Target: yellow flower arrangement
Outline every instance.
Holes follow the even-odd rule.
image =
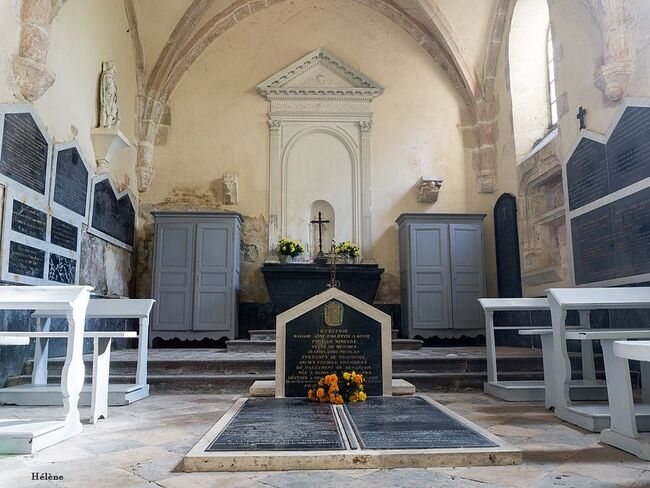
[[[283,237],[278,242],[277,251],[279,255],[287,255],[293,257],[300,255],[304,250],[302,246],[299,242]]]
[[[347,257],[352,258],[356,257],[360,255],[360,251],[359,246],[355,243],[351,241],[345,241],[337,246],[336,247],[336,253]]]
[[[335,374],[330,374],[325,376],[319,380],[317,386],[308,390],[307,395],[308,400],[334,404],[343,404],[346,400],[352,402],[365,401],[367,397],[363,387],[364,379],[362,374],[352,371],[350,372],[343,372],[341,375],[342,381],[339,380],[339,375]]]

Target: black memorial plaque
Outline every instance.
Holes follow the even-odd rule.
[[[320,378],[328,374],[353,370],[364,375],[364,389],[369,396],[383,395],[382,378],[382,358],[381,327],[380,323],[356,310],[335,300],[332,300],[286,323],[285,374],[285,397],[305,397],[309,388],[316,384]],[[330,304],[342,308],[342,320],[340,325],[328,325],[331,319],[326,320],[326,309]]]
[[[362,449],[423,449],[466,448],[488,448],[497,446],[494,442],[450,416],[420,397],[383,397],[369,398],[366,402],[348,403],[344,407],[348,414],[354,431]]]
[[[610,191],[614,192],[650,176],[650,108],[642,107],[627,107],[607,143],[607,156],[610,185]]]
[[[219,435],[215,439],[205,451],[288,451],[343,450],[345,447],[330,405],[308,402],[304,399],[254,398],[246,401],[243,406]]]
[[[47,214],[41,211],[23,203],[15,199],[13,202],[11,228],[14,231],[43,241],[46,239],[47,221]]]
[[[16,242],[10,241],[8,269],[9,273],[30,277],[42,279],[44,277],[45,255],[45,251]]]
[[[134,242],[135,218],[135,210],[129,197],[125,195],[118,200],[107,178],[95,184],[92,221],[92,227],[115,239],[128,245],[132,246]]]
[[[70,250],[75,251],[77,250],[78,236],[78,227],[77,227],[55,217],[52,217],[51,230],[51,243]]]
[[[616,266],[617,278],[650,273],[650,187],[646,189],[623,198],[611,204],[613,215],[614,236],[616,255]]]
[[[601,143],[587,139],[582,139],[569,159],[566,166],[569,206],[571,210],[581,207],[610,193],[607,171],[606,146]]]
[[[0,158],[0,172],[10,178],[43,195],[46,191],[46,181],[48,158],[48,142],[44,137],[30,113],[13,113],[4,115],[4,126]]]
[[[85,166],[83,161],[76,148],[71,148],[58,151],[57,158],[54,193],[53,198],[55,202],[65,207],[82,216],[86,215],[87,194],[89,173]]]
[[[76,275],[76,260],[63,256],[54,253],[50,253],[49,264],[48,279],[51,281],[67,284],[74,284]]]
[[[576,284],[584,284],[642,274],[650,273],[650,187],[572,219],[571,223],[574,263]]]
[[[604,206],[575,218],[571,220],[572,241],[575,277],[576,284],[582,284],[611,279],[616,276],[616,261],[614,243],[614,231],[612,213],[610,206]]]

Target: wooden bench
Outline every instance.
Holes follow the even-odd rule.
[[[610,411],[607,403],[585,402],[572,403],[569,394],[571,367],[566,346],[567,339],[587,341],[599,340],[602,348],[605,364],[613,357],[613,341],[624,339],[650,339],[650,329],[631,330],[619,329],[566,330],[566,315],[569,310],[588,311],[599,309],[611,310],[618,309],[637,309],[650,308],[650,287],[629,287],[625,288],[553,288],[548,290],[548,299],[551,310],[554,350],[553,371],[554,377],[555,415],[559,418],[597,433],[610,426]],[[640,431],[650,431],[650,404],[639,404],[636,409],[636,418],[637,426]],[[606,369],[607,391],[610,399],[617,395]]]
[[[148,299],[94,299],[89,302],[85,318],[129,319],[134,318],[139,320],[139,331],[85,331],[84,337],[93,339],[93,383],[83,388],[80,397],[79,405],[91,405],[91,423],[95,423],[99,418],[106,418],[108,413],[108,405],[127,405],[148,396],[147,371],[148,333],[149,316],[154,300]],[[32,317],[37,318],[37,332],[27,332],[5,333],[6,337],[10,335],[17,337],[24,334],[36,338],[36,343],[31,384],[11,386],[0,390],[0,403],[7,404],[41,406],[58,404],[62,400],[58,385],[48,383],[48,357],[49,339],[65,338],[65,333],[50,331],[50,319],[61,318],[61,314],[55,311],[41,310],[33,313]],[[109,384],[109,378],[111,343],[113,339],[133,339],[139,338],[136,380],[136,384]]]
[[[551,328],[528,327],[524,328],[520,325],[494,326],[494,313],[500,311],[508,311],[525,312],[550,309],[547,298],[481,298],[479,302],[484,311],[486,328],[487,382],[483,383],[485,393],[509,401],[545,401],[547,408],[551,408],[553,404],[552,389],[548,387],[553,377],[551,370],[553,353],[551,335]],[[540,335],[542,339],[542,345],[544,380],[499,380],[497,369],[497,357],[494,330],[514,330],[523,335]],[[578,398],[600,398],[605,399],[606,395],[604,382],[596,382],[592,347],[585,346],[582,350],[583,374],[584,380],[577,380],[572,383],[572,395]],[[590,317],[586,313],[581,319],[582,327],[588,327]]]
[[[60,385],[63,409],[63,418],[43,419],[0,419],[0,454],[31,454],[67,439],[81,432],[82,428],[78,407],[79,394],[82,388],[84,380],[83,345],[83,334],[86,309],[92,288],[85,286],[2,286],[0,290],[0,310],[53,310],[67,318],[69,324],[68,331],[64,333],[66,338],[66,356]],[[27,337],[3,332],[0,335],[5,343],[20,342],[22,345]]]
[[[606,373],[612,394],[609,401],[610,413],[610,427],[601,431],[600,441],[633,454],[645,460],[650,460],[650,434],[639,434],[637,423],[630,379],[629,360],[640,361],[642,366],[647,367],[650,363],[650,341],[614,341],[611,352],[606,355],[605,360]]]

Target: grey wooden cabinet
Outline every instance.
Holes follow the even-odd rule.
[[[194,212],[154,211],[153,215],[155,224],[153,284],[153,297],[156,301],[152,324],[152,337],[189,339],[220,338],[224,336],[233,339],[237,333],[237,322],[240,264],[240,230],[242,219],[241,214],[226,212]]]
[[[470,333],[469,329],[482,329],[482,316],[477,299],[485,295],[484,253],[483,248],[483,221],[486,214],[454,214],[408,213],[398,217],[400,257],[400,284],[402,319],[402,333],[410,338],[419,335],[425,337],[436,335],[451,336]]]

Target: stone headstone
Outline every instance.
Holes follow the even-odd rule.
[[[522,297],[519,243],[517,220],[516,198],[512,194],[504,193],[497,201],[494,208],[494,218],[496,249],[497,267],[498,294],[500,298]]]
[[[603,137],[587,132],[582,135],[566,162],[567,195],[570,223],[571,249],[573,258],[575,283],[579,285],[604,282],[611,285],[635,282],[630,277],[642,276],[650,272],[650,185],[646,182],[650,175],[650,107],[636,106],[626,106],[610,129],[608,136]]]
[[[313,297],[277,316],[276,323],[276,397],[306,397],[308,389],[327,374],[353,370],[365,376],[365,392],[371,396],[391,395],[392,372],[391,345],[391,318],[372,306],[336,288],[333,288]]]

